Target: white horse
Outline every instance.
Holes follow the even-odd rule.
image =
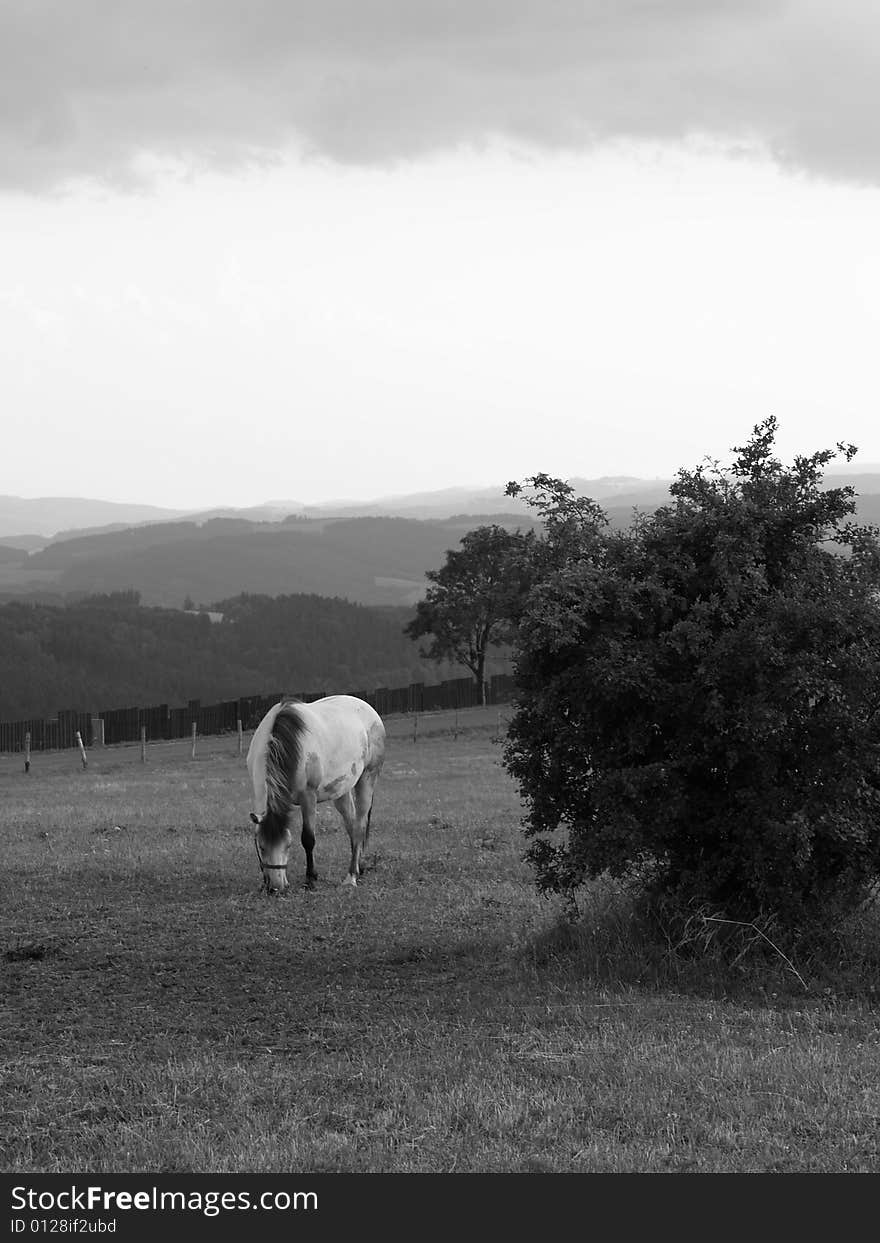
[[[306,881],[310,887],[317,878],[313,860],[317,803],[333,801],[345,824],[351,843],[351,862],[344,883],[354,886],[362,870],[361,855],[367,844],[375,785],[384,760],[385,730],[382,720],[370,705],[354,696],[333,695],[310,703],[282,702],[272,707],[257,727],[248,749],[247,764],[253,785],[254,809],[250,816],[255,825],[254,840],[266,890],[271,893],[282,892],[288,887],[287,865],[292,836],[289,825],[292,808],[299,805],[302,818],[301,842],[306,854]]]

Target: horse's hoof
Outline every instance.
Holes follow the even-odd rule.
[[[342,882],[343,886],[357,887],[357,880],[355,876],[351,874],[347,874],[345,878]]]

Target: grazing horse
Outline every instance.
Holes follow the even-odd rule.
[[[306,856],[306,881],[311,887],[317,877],[313,859],[317,803],[333,801],[346,826],[351,844],[351,862],[343,884],[355,886],[362,868],[361,856],[368,839],[374,790],[384,759],[385,729],[381,718],[366,701],[347,695],[332,695],[310,703],[284,701],[272,707],[257,727],[248,749],[247,764],[254,790],[254,840],[266,890],[271,893],[282,892],[288,887],[287,865],[292,836],[288,825],[293,806],[299,805],[302,818],[301,842]]]

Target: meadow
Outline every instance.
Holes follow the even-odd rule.
[[[248,819],[250,788],[234,736],[200,740],[195,761],[186,742],[152,745],[142,765],[139,746],[91,750],[86,771],[74,752],[35,755],[27,776],[19,756],[0,756],[0,847],[3,861],[0,1167],[6,1172],[874,1171],[880,1168],[880,1098],[876,955],[865,953],[861,964],[799,963],[800,976],[764,945],[736,961],[710,962],[642,930],[614,885],[597,885],[582,899],[579,923],[564,920],[561,906],[537,896],[523,850],[518,793],[500,763],[504,716],[493,709],[422,717],[390,719],[388,757],[377,791],[366,873],[356,890],[343,887],[349,844],[335,811],[322,808],[316,855],[319,884],[307,891],[300,846],[291,850],[291,890],[279,899],[262,894]]]

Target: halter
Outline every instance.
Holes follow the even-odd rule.
[[[282,870],[286,871],[287,864],[267,864],[263,861],[256,838],[254,834],[254,841],[255,849],[260,867],[263,875],[263,881],[264,885],[268,886],[268,878],[265,873],[272,870]]]

